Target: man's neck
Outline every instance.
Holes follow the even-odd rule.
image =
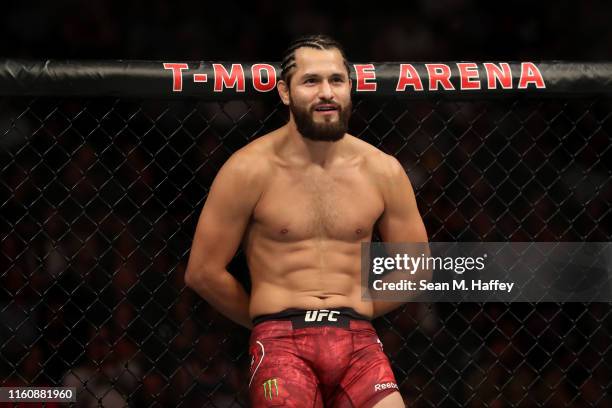
[[[299,132],[294,122],[290,121],[287,126],[288,131],[287,136],[286,152],[301,162],[314,164],[323,167],[327,167],[333,163],[335,159],[339,156],[342,146],[345,142],[345,138],[334,142],[326,141],[317,141],[306,138]]]

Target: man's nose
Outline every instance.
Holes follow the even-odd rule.
[[[329,100],[333,98],[333,94],[332,89],[328,81],[321,81],[319,88],[319,97],[322,99]]]

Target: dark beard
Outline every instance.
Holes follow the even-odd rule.
[[[339,120],[335,122],[325,123],[316,123],[313,118],[314,112],[309,112],[308,110],[299,108],[292,103],[288,104],[292,113],[298,130],[303,137],[316,141],[327,141],[334,142],[343,138],[347,131],[352,108],[350,101],[347,106],[339,109]]]

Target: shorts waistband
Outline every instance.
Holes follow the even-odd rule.
[[[341,308],[325,309],[309,310],[293,308],[286,309],[277,313],[256,316],[253,320],[253,325],[255,326],[261,323],[269,321],[291,321],[293,329],[312,327],[328,326],[348,328],[351,320],[362,320],[369,321],[369,318],[357,312],[353,308],[347,307],[339,307]]]

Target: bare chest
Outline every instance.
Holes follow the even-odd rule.
[[[293,241],[316,238],[327,238],[348,241],[360,240],[370,235],[375,223],[383,212],[383,202],[377,189],[364,175],[357,172],[343,172],[335,174],[304,175],[293,173],[284,174],[273,179],[255,209],[254,220],[261,232],[273,239]]]

